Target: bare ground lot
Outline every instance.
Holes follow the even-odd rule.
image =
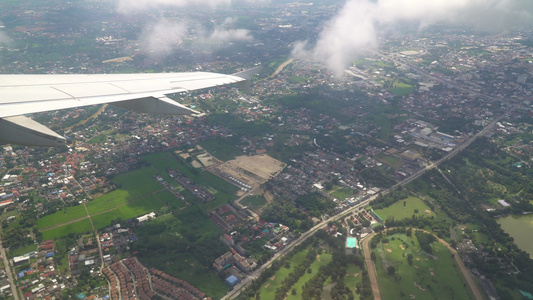
[[[271,157],[269,155],[263,154],[264,155],[248,156],[240,156],[233,160],[228,161],[215,167],[217,171],[225,173],[253,187],[256,187],[262,183],[275,176],[281,172],[286,165],[286,164]]]

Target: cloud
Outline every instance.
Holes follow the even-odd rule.
[[[205,48],[216,49],[224,46],[228,43],[236,41],[249,41],[253,39],[249,31],[244,29],[235,29],[231,28],[234,22],[232,18],[228,18],[222,23],[209,30],[205,29],[199,24],[191,21],[173,22],[163,18],[156,23],[150,24],[144,29],[139,38],[139,42],[141,49],[153,58],[160,59],[170,54],[181,47],[185,38],[189,39],[195,43],[201,44]]]
[[[244,29],[239,29],[227,28],[232,26],[235,20],[231,18],[227,18],[221,25],[216,26],[210,33],[203,31],[202,35],[199,39],[201,43],[208,45],[212,47],[219,47],[230,42],[237,41],[249,41],[253,40],[253,38],[248,30]]]
[[[3,29],[3,24],[4,23],[0,22],[0,46],[6,46],[11,44],[13,40],[7,35]]]
[[[140,47],[151,56],[157,58],[163,57],[171,53],[181,45],[185,36],[188,34],[188,26],[184,23],[173,23],[165,19],[161,19],[156,23],[148,25],[143,31],[139,38]]]
[[[363,53],[378,49],[378,39],[388,31],[395,30],[400,25],[405,22],[417,24],[421,29],[427,26],[439,23],[466,23],[482,29],[491,31],[502,30],[511,26],[532,22],[533,1],[525,0],[387,0],[348,0],[336,16],[325,24],[315,45],[310,46],[305,40],[294,44],[293,55],[297,57],[311,57],[316,60],[324,61],[330,69],[340,76],[345,68],[354,58]]]

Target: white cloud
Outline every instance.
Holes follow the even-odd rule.
[[[182,43],[183,39],[188,33],[188,29],[185,23],[174,23],[170,22],[165,19],[161,19],[158,23],[148,25],[143,31],[139,38],[140,47],[151,56],[157,58],[166,56],[179,47]]]
[[[219,47],[230,42],[237,41],[251,41],[253,38],[248,30],[244,29],[239,29],[227,28],[232,26],[235,20],[231,18],[227,18],[221,25],[216,26],[210,33],[203,31],[199,39],[201,43],[206,44],[213,47]]]
[[[3,29],[3,25],[1,21],[0,23],[0,45],[4,46],[6,45],[10,45],[12,42],[12,40]]]
[[[221,24],[216,26],[210,30],[203,28],[197,23],[188,21],[178,22],[172,22],[165,19],[161,19],[156,23],[148,25],[143,31],[139,38],[139,42],[141,49],[154,58],[162,58],[170,54],[177,49],[181,47],[185,38],[202,45],[211,49],[216,49],[224,46],[228,43],[236,41],[249,41],[253,39],[249,31],[244,29],[236,29],[230,28],[234,22],[232,18],[228,18]]]
[[[361,53],[376,50],[378,46],[378,39],[381,35],[389,30],[393,30],[403,22],[417,23],[420,28],[430,25],[443,22],[465,22],[486,30],[500,30],[525,22],[530,22],[533,9],[533,1],[523,0],[348,0],[336,16],[326,24],[320,35],[316,45],[309,47],[306,42],[297,42],[293,50],[293,55],[297,57],[309,57],[325,62],[331,70],[340,75],[346,66]]]

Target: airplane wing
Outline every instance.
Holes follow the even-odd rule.
[[[166,95],[171,94],[236,83],[240,85],[245,89],[249,88],[249,79],[258,70],[256,68],[231,75],[205,72],[117,74],[94,74],[88,75],[74,74],[10,75],[0,75],[0,142],[39,146],[56,146],[65,144],[65,138],[42,125],[22,115],[26,114],[100,104],[109,103],[124,108],[142,112],[165,114],[189,114],[197,112],[166,97]]]

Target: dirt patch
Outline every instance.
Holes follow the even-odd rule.
[[[401,251],[405,251],[405,248],[403,244],[400,244],[399,247],[403,250]]]
[[[320,259],[320,255],[317,255],[317,261],[320,262],[321,260]]]
[[[266,283],[268,284],[265,284],[264,288],[268,288],[270,285],[270,283]]]
[[[415,295],[411,294],[410,293],[410,298],[413,299],[415,299]]]
[[[429,214],[431,213],[431,211],[427,209],[424,211]]]
[[[386,248],[387,252],[392,253],[392,249],[388,248]]]
[[[416,260],[419,261],[420,261],[420,258],[417,257]]]
[[[276,276],[275,275],[271,277],[270,280],[273,281],[274,280]]]
[[[354,273],[353,275],[354,277],[358,277],[359,275],[359,273]]]
[[[419,267],[415,265],[414,268],[419,269]]]
[[[415,282],[413,282],[414,284],[414,286],[418,287],[421,291],[425,291],[427,290]]]
[[[431,276],[435,276],[434,269],[430,268],[429,269]]]

